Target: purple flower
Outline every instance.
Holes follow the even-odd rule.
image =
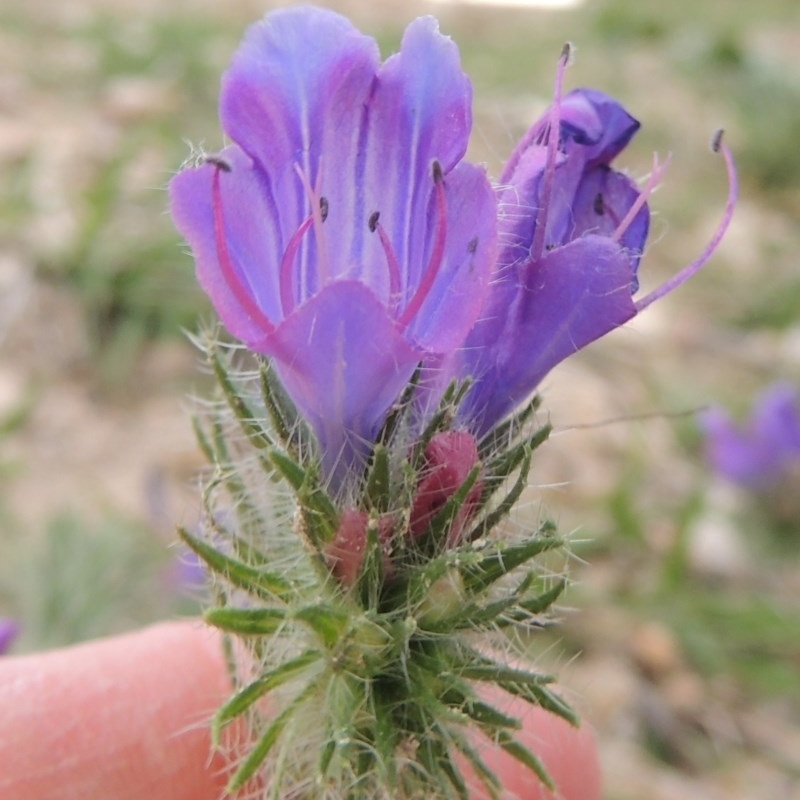
[[[19,634],[20,628],[18,622],[11,618],[0,618],[0,655],[6,654]]]
[[[764,488],[778,481],[794,466],[800,465],[800,392],[791,385],[781,383],[769,387],[756,398],[750,417],[741,425],[736,424],[722,407],[713,407],[700,416],[700,425],[705,437],[706,458],[716,472],[730,481],[753,488]]]
[[[582,88],[560,97],[566,54],[559,67],[554,104],[523,138],[508,161],[499,183],[499,253],[487,302],[463,349],[441,364],[443,375],[471,376],[475,382],[461,411],[475,431],[483,434],[521,403],[557,363],[620,325],[694,274],[711,255],[729,222],[736,196],[736,183],[729,152],[723,147],[731,182],[729,202],[720,228],[702,256],[663,286],[637,302],[633,297],[638,288],[637,271],[649,229],[648,197],[662,177],[665,168],[655,160],[651,176],[641,191],[629,177],[610,166],[640,126],[617,101],[598,91]]]
[[[342,17],[326,10],[302,6],[272,12],[249,31],[222,83],[221,122],[233,144],[201,165],[182,172],[171,183],[172,214],[194,253],[199,280],[228,330],[251,349],[273,358],[284,386],[316,432],[325,470],[335,487],[367,451],[388,411],[422,359],[446,355],[461,345],[480,311],[495,255],[497,202],[483,170],[462,161],[471,129],[471,84],[461,69],[456,45],[440,34],[433,18],[419,18],[406,29],[400,52],[381,65],[377,45]]]

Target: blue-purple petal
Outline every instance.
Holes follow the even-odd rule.
[[[353,215],[358,156],[362,141],[366,107],[380,61],[375,40],[360,33],[347,19],[330,11],[309,6],[300,6],[272,12],[249,30],[222,82],[221,115],[226,133],[254,159],[262,173],[262,190],[268,198],[285,243],[308,215],[311,202],[297,172],[301,171],[312,187],[318,184],[328,203],[332,231],[340,231],[341,237],[329,236],[331,277],[343,274],[350,264],[339,246],[351,240],[354,227],[362,222]],[[312,295],[319,288],[319,258],[314,237],[306,237],[298,255],[297,285],[300,301]]]
[[[621,104],[610,96],[597,90],[581,88],[572,91],[564,97],[561,108],[561,118],[562,138],[583,146],[582,155],[588,168],[601,163],[608,164],[629,142],[640,126],[639,122],[629,114]]]
[[[381,68],[369,105],[366,145],[356,180],[364,189],[363,208],[365,216],[378,211],[402,270],[402,285],[407,288],[406,301],[410,299],[425,270],[435,222],[431,215],[431,197],[434,187],[432,163],[438,161],[446,177],[466,152],[471,126],[471,83],[461,68],[458,49],[450,39],[440,34],[435,18],[423,17],[412,22],[405,32],[399,52],[389,58]],[[377,246],[373,237],[371,253],[377,253]],[[377,257],[378,264],[385,262],[381,251]]]
[[[575,195],[572,213],[573,239],[589,233],[612,236],[639,197],[640,193],[636,183],[627,176],[604,165],[600,165],[587,171],[582,178]],[[634,267],[637,267],[643,252],[649,229],[650,216],[648,206],[644,203],[619,238],[620,245],[632,256]],[[631,289],[632,293],[639,287],[635,279]]]
[[[277,358],[276,365],[281,381],[316,433],[326,473],[337,487],[342,479],[367,453],[388,410],[409,380],[423,354],[403,337],[384,305],[371,290],[358,281],[339,281],[329,285],[314,297],[296,309],[275,332],[276,351],[292,354],[289,358]]]
[[[221,209],[225,225],[224,247],[238,278],[264,316],[274,323],[281,319],[278,265],[281,259],[282,245],[252,161],[236,146],[227,148],[219,155],[232,169],[220,172]],[[215,228],[212,184],[217,167],[210,163],[180,172],[170,183],[171,213],[178,229],[190,245],[195,259],[198,279],[227,329],[254,350],[262,351],[264,338],[268,333],[259,317],[255,316],[245,307],[232,289],[220,262],[220,253]]]
[[[409,323],[408,334],[420,346],[431,352],[445,353],[459,346],[473,325],[483,305],[487,291],[489,278],[496,256],[496,200],[494,192],[483,170],[470,164],[461,163],[446,177],[447,217],[447,237],[441,266],[432,287],[415,318]],[[425,256],[431,258],[432,241]]]
[[[485,371],[472,373],[479,380],[467,398],[467,413],[475,420],[479,432],[483,434],[527,397],[551,369],[563,360],[633,317],[636,312],[630,293],[633,270],[629,257],[618,245],[606,237],[589,235],[546,253],[540,261],[531,262],[524,287],[518,294],[517,305],[507,310],[507,330],[484,356],[482,366]],[[471,337],[466,342],[465,352],[469,358]]]

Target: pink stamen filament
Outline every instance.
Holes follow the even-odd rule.
[[[713,236],[699,257],[666,282],[642,299],[635,303],[636,311],[640,312],[659,299],[668,294],[696,274],[705,264],[715,251],[726,232],[730,224],[738,197],[738,179],[732,154],[726,143],[721,138],[721,134],[717,134],[714,139],[714,150],[721,152],[725,161],[729,187],[727,202],[723,216]]]
[[[279,278],[281,305],[285,316],[289,314],[294,310],[295,304],[294,292],[292,284],[292,269],[296,255],[303,238],[313,223],[313,216],[309,216],[298,228],[291,237],[281,260]]]
[[[420,283],[415,293],[398,320],[401,329],[405,329],[418,312],[428,295],[434,283],[443,262],[447,233],[447,208],[443,177],[438,162],[434,162],[434,182],[436,197],[436,207],[437,225],[431,258]]]
[[[377,232],[386,257],[390,281],[390,296],[394,302],[399,301],[399,297],[401,286],[401,272],[399,262],[391,242],[384,228],[379,222],[379,214],[376,212],[370,219],[369,224],[370,230]]]
[[[319,182],[321,178],[321,167],[318,171],[316,186],[312,189],[308,178],[299,166],[295,164],[295,168],[311,204],[311,210],[318,253],[318,280],[317,291],[326,284],[330,276],[329,262],[326,238],[323,228],[323,220]]]
[[[542,183],[542,194],[541,207],[536,223],[536,228],[531,250],[531,255],[534,260],[538,260],[544,252],[548,213],[553,189],[555,174],[557,151],[560,138],[560,107],[562,102],[564,77],[569,60],[570,50],[566,44],[559,60],[556,74],[553,99],[550,110],[548,125],[547,152],[545,168]]]
[[[619,242],[621,238],[633,222],[637,215],[644,206],[665,175],[671,159],[671,154],[663,164],[659,164],[658,155],[654,154],[651,173],[643,188],[623,219],[618,225],[611,238],[614,242]]]
[[[223,277],[234,297],[248,316],[262,328],[265,334],[271,334],[274,330],[274,326],[264,314],[255,301],[251,291],[245,286],[234,267],[227,244],[220,181],[220,172],[225,171],[217,162],[212,179],[212,196],[214,232],[217,257]]]

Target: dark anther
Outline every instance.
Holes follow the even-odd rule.
[[[438,160],[434,160],[432,164],[432,176],[435,183],[442,182],[444,177],[442,167]]]
[[[571,42],[567,41],[562,47],[560,55],[560,59],[565,65],[569,64],[572,58],[573,46]]]
[[[232,171],[232,165],[224,158],[218,155],[205,155],[203,158],[204,163],[210,164],[224,172],[229,173]]]
[[[598,192],[594,199],[593,207],[594,213],[600,216],[604,215],[605,211],[605,207],[603,194],[600,192]]]
[[[321,217],[323,222],[327,219],[329,208],[328,200],[324,196],[320,196],[319,204],[320,206]]]
[[[716,131],[712,139],[712,150],[715,154],[720,150],[724,133],[724,129],[720,129]]]
[[[368,225],[370,232],[375,232],[377,227],[380,216],[380,212],[375,210],[370,216],[368,221]]]
[[[478,244],[478,237],[473,237],[468,244],[467,249],[470,254],[474,254],[476,252]]]

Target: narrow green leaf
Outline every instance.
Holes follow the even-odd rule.
[[[501,502],[490,512],[484,515],[466,537],[466,541],[472,541],[485,535],[495,528],[513,509],[517,501],[527,486],[532,458],[532,451],[527,450],[524,455],[519,468],[517,480]]]
[[[398,401],[392,406],[376,439],[377,444],[387,445],[392,439],[404,418],[413,407],[412,401],[418,387],[422,369],[420,364],[416,368]]]
[[[315,650],[307,650],[299,656],[286,662],[264,674],[238,692],[217,711],[212,722],[212,740],[215,747],[219,745],[221,731],[224,727],[243,713],[268,692],[280,686],[296,677],[322,658],[322,652]]]
[[[497,735],[495,740],[499,746],[531,770],[548,789],[555,791],[556,787],[541,759],[512,736],[504,731],[500,731]]]
[[[478,778],[479,778],[493,800],[500,800],[502,788],[502,785],[495,774],[486,764],[480,756],[477,750],[471,746],[466,738],[450,728],[448,732],[454,746],[461,752],[473,769]]]
[[[212,546],[193,536],[185,528],[179,527],[178,534],[185,544],[215,572],[221,575],[235,586],[263,599],[271,600],[277,598],[285,599],[292,591],[292,585],[280,575],[247,565],[221,553]]]
[[[578,727],[580,723],[580,718],[573,708],[554,692],[542,685],[545,681],[536,681],[532,680],[524,683],[517,680],[507,681],[501,680],[496,682],[499,686],[510,693],[523,698],[532,704],[538,705],[544,709],[562,718],[574,727]],[[550,683],[554,680],[554,676],[542,676],[551,678]]]
[[[224,607],[210,609],[205,612],[204,619],[208,624],[226,631],[243,635],[268,635],[274,633],[285,623],[287,615],[284,608],[266,608],[248,609]]]
[[[549,589],[532,598],[522,600],[519,604],[522,609],[532,614],[539,614],[549,609],[562,594],[567,585],[567,579],[561,578]]]
[[[370,507],[380,513],[386,512],[389,508],[391,500],[390,491],[390,478],[389,455],[388,449],[383,444],[376,444],[374,448],[368,475],[365,494]]]
[[[326,648],[330,649],[337,644],[348,629],[349,615],[343,610],[323,605],[315,605],[302,608],[292,614],[292,618],[304,623],[320,638]]]
[[[267,362],[263,362],[259,369],[262,399],[277,434],[284,446],[288,447],[294,443],[296,426],[298,422],[298,413],[289,399],[280,383],[275,377],[273,371]]]
[[[263,426],[257,421],[257,417],[241,396],[231,380],[227,370],[221,359],[217,348],[213,347],[208,354],[214,374],[230,408],[237,419],[243,431],[253,446],[258,449],[274,446],[272,439]]]
[[[549,534],[554,530],[552,523],[544,523],[534,536],[523,542],[506,546],[498,546],[485,553],[479,562],[464,565],[461,571],[465,586],[471,592],[482,591],[497,580],[541,553],[562,546],[563,539]]]
[[[542,399],[540,395],[534,395],[530,402],[524,406],[521,410],[488,432],[479,443],[479,456],[484,460],[501,450],[506,450],[516,442],[522,429],[541,404]]]
[[[319,485],[316,465],[305,468],[283,451],[272,449],[268,455],[280,473],[294,489],[307,527],[307,533],[317,547],[320,542],[330,541],[338,525],[338,514],[334,505],[326,493]]]
[[[269,457],[279,472],[296,491],[300,490],[306,481],[306,470],[290,456],[286,453],[278,449],[272,449],[269,453]]]
[[[473,698],[465,698],[459,707],[463,712],[482,727],[494,730],[503,729],[521,729],[522,725],[519,719],[505,714],[489,704]]]
[[[301,704],[305,702],[315,689],[313,682],[273,721],[229,781],[227,791],[231,793],[237,792],[250,780],[267,757],[294,713]]]

